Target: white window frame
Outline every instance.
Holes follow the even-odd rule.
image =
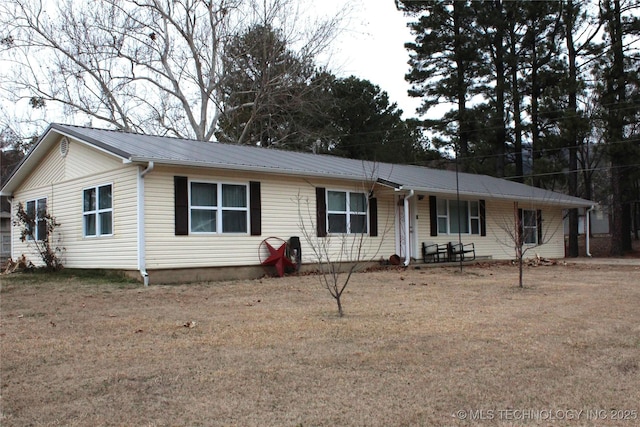
[[[481,229],[480,206],[479,200],[460,200],[460,203],[466,203],[467,209],[467,215],[468,221],[467,226],[468,232],[461,232],[460,234],[471,235],[481,235]],[[451,232],[451,216],[450,203],[453,202],[457,203],[457,200],[452,199],[436,198],[436,204],[445,203],[446,211],[445,215],[441,214],[437,205],[436,210],[437,214],[436,217],[438,234],[458,234],[457,232]],[[442,230],[440,227],[440,219],[446,218],[446,230]],[[472,204],[476,204],[477,215],[472,215]],[[472,223],[477,220],[477,233],[473,231]]]
[[[111,182],[83,188],[82,195],[82,210],[83,214],[82,229],[83,237],[88,238],[109,237],[114,235],[115,222],[114,219],[114,184]],[[108,208],[100,208],[100,188],[104,187],[111,187],[111,206]],[[95,190],[95,209],[86,211],[84,209],[85,192],[89,190]],[[101,214],[105,213],[111,213],[111,228],[110,233],[101,233]],[[87,230],[86,225],[87,217],[95,214],[95,234],[87,234]]]
[[[24,207],[26,213],[28,214],[28,203],[34,203],[34,224],[35,230],[30,230],[26,237],[28,241],[44,241],[47,234],[45,224],[45,236],[40,236],[38,223],[45,220],[41,215],[42,213],[38,208],[38,202],[44,200],[45,208],[44,212],[46,213],[48,208],[48,202],[47,197],[38,197],[40,198],[31,199],[26,201]]]
[[[537,210],[526,209],[522,209],[522,230],[523,234],[522,239],[523,244],[528,245],[538,245],[538,225]],[[528,213],[533,219],[533,225],[528,225],[526,220]],[[531,237],[531,241],[527,241],[527,237]]]
[[[230,235],[249,235],[250,231],[249,203],[250,193],[249,184],[245,182],[236,182],[218,181],[195,179],[190,179],[188,185],[189,229],[189,233],[195,235],[215,235],[219,234]],[[216,206],[204,206],[192,205],[192,183],[201,184],[216,185]],[[216,215],[216,228],[214,232],[206,231],[193,231],[192,226],[192,209],[201,210],[208,210],[215,211]],[[245,207],[226,207],[222,206],[223,196],[223,186],[229,185],[245,187]],[[223,211],[236,211],[245,212],[245,231],[231,232],[227,232],[223,231]]]
[[[327,189],[326,192],[327,207],[326,214],[327,234],[369,234],[369,204],[367,194],[363,192],[335,189]],[[329,193],[346,193],[346,211],[330,210],[329,207]],[[346,232],[335,232],[330,231],[330,225],[329,216],[332,215],[346,215]],[[364,216],[364,231],[360,232],[353,232],[351,228],[351,215]],[[364,196],[364,211],[355,211],[351,209],[351,195],[354,194]]]

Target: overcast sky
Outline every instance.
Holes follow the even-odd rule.
[[[399,108],[403,110],[405,118],[416,117],[415,109],[420,105],[420,100],[406,96],[410,85],[404,80],[404,75],[409,71],[408,54],[403,44],[413,40],[406,24],[408,20],[395,7],[394,0],[325,0],[309,0],[305,2],[324,14],[347,6],[351,8],[350,20],[331,47],[332,54],[329,64],[331,71],[340,77],[356,76],[362,79],[368,80],[388,93],[390,102],[396,102]],[[44,120],[62,121],[53,111],[49,111]],[[0,107],[6,115],[14,106],[7,105],[1,101]]]
[[[397,10],[393,0],[352,0],[353,10],[350,30],[342,32],[336,43],[331,63],[334,72],[342,77],[353,75],[370,81],[388,93],[391,102],[397,102],[399,107],[404,111],[404,117],[414,117],[416,108],[421,100],[406,96],[410,85],[404,80],[404,76],[409,70],[408,60],[409,56],[408,51],[404,48],[404,44],[413,40],[406,25],[408,21],[401,12]],[[333,6],[344,4],[344,0],[323,0]]]

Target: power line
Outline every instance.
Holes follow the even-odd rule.
[[[569,173],[579,173],[599,171],[608,171],[616,169],[621,169],[635,167],[640,167],[640,162],[635,164],[616,166],[611,166],[595,168],[581,168],[574,171],[568,171],[552,172],[532,174],[515,176],[501,177],[507,180],[522,178],[538,177],[560,175],[565,175]]]
[[[575,146],[566,146],[547,148],[536,150],[523,148],[523,151],[532,156],[535,154],[547,154],[555,152],[559,152],[573,148],[579,148],[588,146],[592,146],[600,148],[618,144],[633,143],[640,142],[640,138],[635,138],[633,139],[592,144],[582,144]],[[477,160],[505,157],[509,157],[517,153],[513,151],[505,154],[496,154],[476,155],[465,157],[462,159]]]

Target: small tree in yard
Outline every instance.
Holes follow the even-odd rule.
[[[523,289],[523,276],[524,258],[526,253],[550,241],[558,231],[558,227],[562,227],[562,221],[557,222],[560,225],[553,229],[547,226],[542,228],[543,219],[541,210],[529,210],[520,208],[518,202],[514,202],[513,209],[513,219],[503,218],[503,222],[498,224],[500,229],[504,232],[505,237],[497,239],[499,242],[505,246],[514,248],[517,263],[519,271],[519,287]],[[552,221],[544,221],[549,225]]]
[[[59,256],[63,249],[60,247],[53,247],[51,244],[51,237],[53,233],[60,225],[45,209],[40,209],[34,205],[34,209],[25,209],[23,204],[19,203],[15,218],[13,225],[20,227],[20,240],[35,248],[43,262],[47,270],[54,271],[60,270],[63,266]]]
[[[365,228],[348,230],[344,233],[331,231],[331,225],[327,234],[327,225],[312,207],[309,200],[298,195],[297,199],[300,230],[311,251],[311,256],[318,270],[318,278],[322,286],[326,288],[337,303],[339,317],[344,317],[342,296],[348,285],[353,274],[363,267],[367,263],[372,261],[377,257],[384,238],[385,231],[379,237],[379,241],[370,246],[366,244],[367,230],[366,224],[360,223],[354,227],[364,226]],[[368,200],[351,201],[366,213],[373,203],[377,206],[377,200],[372,196],[372,185],[367,188],[363,186],[363,192],[358,194],[369,195]],[[324,189],[316,188],[317,192],[324,192]]]

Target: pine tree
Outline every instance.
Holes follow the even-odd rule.
[[[633,193],[631,174],[634,161],[638,161],[636,155],[638,142],[633,140],[633,119],[637,117],[640,107],[629,99],[632,85],[637,86],[639,61],[625,49],[625,38],[629,36],[637,36],[638,17],[624,18],[639,10],[637,2],[631,1],[625,4],[620,0],[603,0],[601,11],[601,19],[606,23],[605,28],[606,38],[605,42],[607,55],[603,57],[604,62],[600,67],[604,82],[601,88],[601,101],[606,129],[605,134],[611,166],[611,207],[612,223],[611,255],[621,255],[626,251],[631,250],[631,201],[629,196]]]
[[[404,44],[410,52],[409,62],[411,69],[405,79],[411,83],[410,96],[423,98],[418,113],[427,114],[433,107],[448,103],[454,106],[446,115],[446,126],[442,126],[442,120],[425,120],[426,126],[440,135],[436,140],[442,145],[456,150],[461,160],[462,170],[469,169],[467,160],[472,142],[472,134],[473,124],[470,117],[468,101],[478,90],[477,76],[482,63],[474,20],[474,10],[471,1],[409,1],[397,0],[396,4],[400,10],[418,19],[408,24],[416,41]]]

